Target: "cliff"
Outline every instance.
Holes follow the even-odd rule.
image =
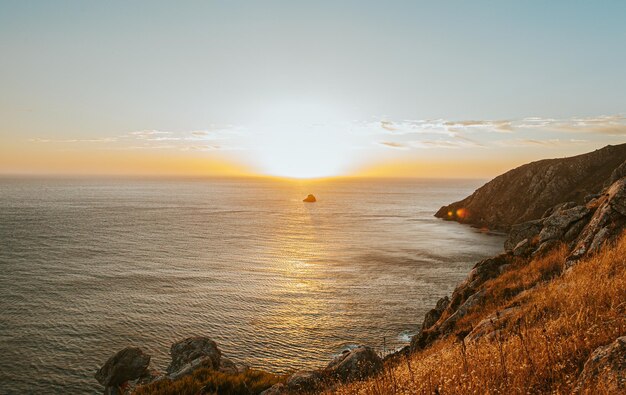
[[[205,337],[187,338],[173,344],[170,351],[172,361],[164,373],[150,368],[150,356],[137,348],[127,348],[112,356],[95,375],[107,394],[262,394],[266,395],[312,393],[369,394],[412,394],[416,393],[459,394],[488,393],[626,393],[626,225],[626,145],[619,145],[571,158],[535,162],[499,176],[466,199],[445,208],[449,210],[465,208],[470,215],[455,219],[469,223],[485,225],[505,215],[506,199],[510,199],[508,207],[519,216],[507,215],[508,221],[501,227],[510,229],[503,254],[478,262],[450,296],[444,296],[424,317],[420,330],[407,347],[383,358],[369,347],[361,346],[339,355],[324,368],[279,376],[237,365],[223,357],[215,342]],[[491,204],[498,215],[479,214]],[[528,196],[532,196],[541,201],[533,203]]]
[[[626,144],[612,146],[610,145],[592,152],[568,158],[542,160],[523,165],[494,178],[465,199],[442,207],[434,216],[490,229],[508,231],[512,225],[540,218],[545,211],[560,203],[571,202],[579,204],[584,203],[585,198],[596,194],[616,180],[626,175]]]
[[[327,393],[351,394],[406,393],[468,394],[481,393],[554,393],[599,394],[626,393],[626,192],[623,153],[626,146],[622,145],[567,159],[536,162],[511,171],[490,182],[464,201],[445,207],[440,211],[466,208],[475,215],[455,219],[484,226],[502,214],[507,202],[497,194],[507,193],[510,208],[519,218],[507,215],[510,230],[503,254],[478,262],[450,296],[443,297],[424,317],[420,332],[413,338],[410,346],[386,358],[384,372],[361,381],[345,384],[329,389]],[[542,200],[539,206],[521,193],[531,183],[528,194]],[[492,204],[497,213],[490,217],[479,214]],[[563,194],[546,197],[543,191]],[[602,167],[593,166],[593,160],[598,160]],[[580,201],[582,195],[594,193]]]

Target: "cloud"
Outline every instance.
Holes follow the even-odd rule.
[[[398,129],[394,126],[393,122],[383,120],[380,121],[380,126],[384,129],[390,131],[397,131]]]
[[[561,119],[531,117],[533,118],[525,118],[515,124],[515,127],[519,129],[540,129],[561,132],[599,134],[613,136],[619,136],[626,135],[626,116],[617,113],[617,115],[601,116],[594,117]]]
[[[40,143],[109,143],[118,141],[118,138],[114,137],[104,137],[106,138],[82,139],[52,139],[32,138],[28,139],[29,142]]]
[[[401,143],[396,142],[383,141],[377,143],[379,144],[386,147],[396,149],[408,149],[409,147],[408,145]]]
[[[143,130],[139,131],[131,132],[128,135],[137,139],[149,141],[175,141],[180,140],[180,137],[173,136],[173,132],[160,131],[156,130]]]
[[[418,148],[465,148],[469,147],[480,148],[485,147],[484,145],[467,138],[460,136],[456,136],[455,140],[450,139],[440,140],[417,140],[411,142],[411,146]]]
[[[194,145],[190,146],[186,146],[181,148],[181,151],[211,151],[220,150],[223,148],[219,145]]]
[[[202,151],[230,149],[237,149],[231,145],[226,144],[226,140],[239,134],[238,129],[234,128],[230,125],[223,127],[216,127],[212,125],[210,129],[204,130],[178,131],[166,131],[150,129],[140,130],[128,132],[114,137],[107,137],[83,139],[60,139],[32,138],[27,141],[34,143],[111,143],[105,148],[127,150],[138,149],[142,150],[153,149],[203,150]],[[212,142],[216,140],[225,142],[218,145]]]
[[[548,139],[544,140],[536,139],[523,139],[515,139],[498,141],[494,142],[494,145],[502,147],[531,147],[542,146],[547,147],[551,146],[553,147],[574,145],[583,144],[588,142],[587,140],[575,139]]]
[[[387,119],[369,123],[361,124],[356,128],[376,134],[408,135],[412,134],[419,135],[423,134],[442,135],[453,137],[458,135],[482,133],[500,133],[511,134],[528,130],[542,130],[559,132],[592,133],[614,136],[621,136],[626,135],[626,116],[619,114],[614,115],[591,117],[576,117],[560,119],[553,118],[529,117],[519,119],[497,120],[456,120],[434,119],[394,121]]]

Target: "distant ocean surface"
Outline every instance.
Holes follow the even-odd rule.
[[[341,180],[308,182],[244,179],[162,180],[108,180],[0,179],[0,394],[43,393],[99,393],[101,389],[92,374],[114,352],[128,345],[138,345],[153,356],[152,365],[163,370],[168,365],[170,344],[189,335],[207,335],[216,341],[226,358],[274,371],[323,366],[341,350],[361,343],[389,351],[405,345],[420,326],[423,316],[439,298],[450,293],[476,261],[501,252],[503,236],[482,233],[474,228],[433,218],[433,213],[444,204],[463,198],[483,183],[479,180]],[[319,201],[311,205],[301,201],[311,192]]]

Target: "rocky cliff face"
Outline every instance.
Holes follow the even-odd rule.
[[[592,198],[609,185],[626,175],[626,143],[615,146],[608,146],[589,153],[567,158],[542,160],[524,165],[500,175],[477,190],[467,198],[443,207],[435,214],[436,217],[456,221],[490,229],[508,231],[512,225],[542,218],[545,211],[563,202],[572,202],[579,205]]]
[[[608,174],[605,178],[594,180],[578,177],[580,187],[584,181],[584,186],[572,191],[574,195],[563,192],[566,198],[554,197],[558,203],[533,219],[539,208],[525,210],[519,217],[532,219],[512,226],[505,244],[505,253],[477,263],[464,281],[457,286],[450,298],[442,298],[432,310],[425,316],[421,331],[412,339],[411,348],[415,350],[423,349],[437,340],[454,333],[461,339],[470,342],[487,335],[493,335],[499,326],[517,311],[518,306],[511,306],[483,320],[467,332],[457,323],[471,311],[482,308],[490,299],[485,285],[489,281],[502,275],[513,265],[527,265],[534,256],[542,256],[556,248],[565,248],[564,271],[568,270],[581,259],[598,253],[603,246],[618,239],[626,228],[626,177],[624,170],[626,166],[622,164],[610,172],[606,169],[596,169],[593,174]],[[502,189],[504,181],[513,188],[518,188],[526,182],[510,178],[517,174],[525,180],[534,169],[530,168],[525,171],[516,173],[510,172],[502,176],[496,184],[489,183],[464,201],[471,205],[474,199],[479,199],[482,205],[492,201],[494,205],[499,201],[495,196],[488,196],[486,192],[495,193]],[[617,147],[608,147],[593,153],[552,163],[549,167],[555,169],[570,168],[572,159],[585,164],[590,157],[604,151],[601,157],[613,156],[617,152],[624,152],[625,144]],[[624,377],[625,365],[613,365],[605,381],[618,383],[622,388],[626,388],[626,379],[618,380],[614,377]],[[586,198],[581,204],[560,200],[571,198],[578,194],[594,191],[595,185],[607,185]],[[604,358],[610,362],[624,357],[624,341],[622,337],[610,350],[619,357]],[[550,190],[561,190],[563,184],[571,184],[571,180],[563,180],[549,176],[550,183],[558,186],[541,185]],[[591,358],[591,362],[585,365],[585,373],[580,380],[588,381],[587,376],[596,376],[595,358]],[[506,289],[508,299],[521,294],[526,288],[513,286]],[[609,354],[601,349],[597,355]],[[526,201],[526,197],[520,197],[517,201]],[[469,209],[478,208],[477,202]],[[485,220],[485,216],[479,216],[479,220]],[[514,209],[521,206],[511,204]]]

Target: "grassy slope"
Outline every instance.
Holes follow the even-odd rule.
[[[282,376],[251,369],[244,373],[234,374],[230,374],[219,372],[206,368],[202,368],[195,371],[190,375],[175,381],[165,380],[157,382],[139,388],[132,394],[137,395],[195,395],[200,393],[207,394],[219,394],[240,395],[257,394],[277,383],[283,380]]]
[[[557,248],[547,255],[529,262],[519,261],[503,274],[487,283],[488,302],[468,314],[456,327],[461,332],[475,326],[484,318],[507,307],[519,306],[519,310],[507,322],[493,324],[501,329],[492,336],[485,336],[475,342],[461,341],[459,337],[451,336],[398,362],[387,364],[384,373],[367,381],[349,384],[333,389],[332,393],[349,394],[417,394],[551,393],[570,394],[584,363],[595,348],[609,343],[626,334],[626,233],[614,246],[605,248],[603,252],[580,262],[564,275],[560,275],[566,256],[566,248]],[[600,387],[586,389],[589,393],[598,394],[609,393],[608,389]]]

